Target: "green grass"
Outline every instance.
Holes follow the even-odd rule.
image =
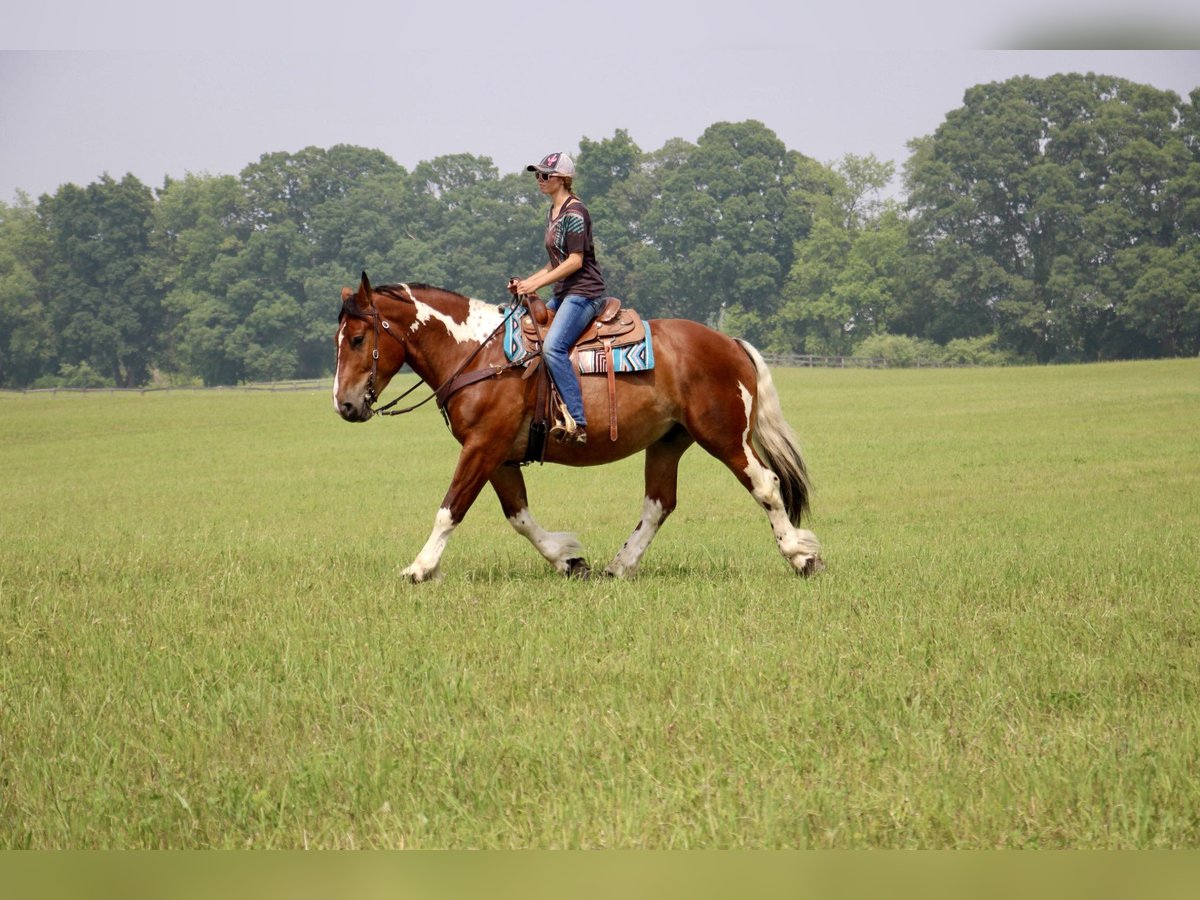
[[[503,520],[494,497],[485,493],[449,545],[442,582],[411,587],[396,577],[426,539],[458,449],[435,411],[353,427],[334,417],[327,394],[0,395],[0,847],[1200,847],[1200,362],[1189,360],[1082,367],[897,371],[776,370],[776,381],[816,482],[813,529],[824,542],[828,572],[804,582],[778,556],[765,517],[725,470],[697,449],[684,458],[680,505],[630,582],[561,580]],[[635,523],[642,503],[640,458],[602,469],[527,469],[534,514],[548,528],[579,531],[594,565],[608,562]]]

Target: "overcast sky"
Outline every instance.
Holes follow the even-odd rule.
[[[19,189],[35,197],[69,181],[84,186],[107,172],[117,179],[130,172],[152,187],[187,173],[235,174],[265,153],[347,143],[381,149],[406,168],[441,154],[466,152],[490,158],[507,174],[553,150],[574,151],[581,137],[599,140],[625,128],[644,151],[657,149],[674,136],[694,142],[712,122],[760,119],[791,148],[828,163],[850,153],[904,162],[907,140],[932,132],[972,85],[1016,76],[1095,71],[1187,94],[1200,85],[1200,51],[1174,48],[1200,46],[1200,13],[1181,0],[1144,0],[1134,15],[1096,0],[1012,0],[973,7],[973,0],[911,0],[907,3],[742,0],[717,4],[647,0],[425,3],[297,0],[283,5],[213,0],[177,12],[161,0],[115,0],[81,9],[76,0],[8,4],[0,14],[0,201],[13,202]],[[1150,48],[1129,50],[1029,50],[1038,46]]]

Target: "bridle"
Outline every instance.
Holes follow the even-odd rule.
[[[378,395],[375,387],[377,379],[381,331],[388,334],[404,348],[404,342],[392,332],[389,321],[385,319],[373,303],[370,312],[364,315],[374,322],[374,346],[372,350],[372,368],[366,384],[365,392],[369,408],[374,412],[382,413],[389,409],[405,396],[424,382],[420,379],[410,390],[386,406],[377,410],[373,408],[378,401]]]
[[[450,396],[460,388],[477,381],[498,376],[502,372],[523,364],[508,363],[504,365],[490,365],[488,369],[464,374],[465,370],[491,340],[502,331],[509,317],[520,307],[516,302],[509,308],[501,322],[448,378],[427,397],[413,405],[400,409],[393,409],[398,403],[426,382],[421,378],[406,391],[383,406],[376,408],[379,397],[376,390],[381,332],[389,335],[405,349],[405,342],[391,330],[391,324],[372,303],[369,312],[356,312],[360,316],[374,321],[374,345],[372,349],[372,366],[365,390],[368,406],[372,414],[394,416],[411,412],[436,398],[438,406],[446,419],[445,404]],[[387,286],[375,290],[394,299],[416,305],[417,301],[408,285],[402,283],[397,286],[403,289],[404,295]]]

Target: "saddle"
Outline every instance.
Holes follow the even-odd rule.
[[[645,322],[637,312],[623,306],[621,300],[615,297],[606,297],[601,311],[574,344],[571,353],[576,360],[581,352],[604,350],[608,340],[613,348],[644,342],[646,337]],[[530,299],[528,305],[530,312],[521,318],[521,331],[528,353],[539,353],[543,334],[553,320],[554,313],[548,310],[543,301],[535,297]]]
[[[616,351],[634,345],[647,345],[648,333],[645,322],[637,312],[623,306],[617,297],[606,297],[601,311],[573,345],[570,356],[573,365],[580,374],[607,374],[609,406],[609,438],[615,442],[618,436],[616,404],[615,377],[618,367]],[[539,375],[537,399],[530,428],[530,439],[524,462],[540,461],[544,458],[545,440],[556,404],[557,391],[545,366],[541,365],[541,348],[545,335],[554,315],[540,298],[533,296],[521,299],[529,312],[521,316],[519,330],[525,353],[532,357],[523,378]]]

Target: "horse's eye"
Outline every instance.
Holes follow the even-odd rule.
[[[364,341],[365,335],[360,335],[351,338],[351,345],[353,349],[357,349],[361,347]]]

